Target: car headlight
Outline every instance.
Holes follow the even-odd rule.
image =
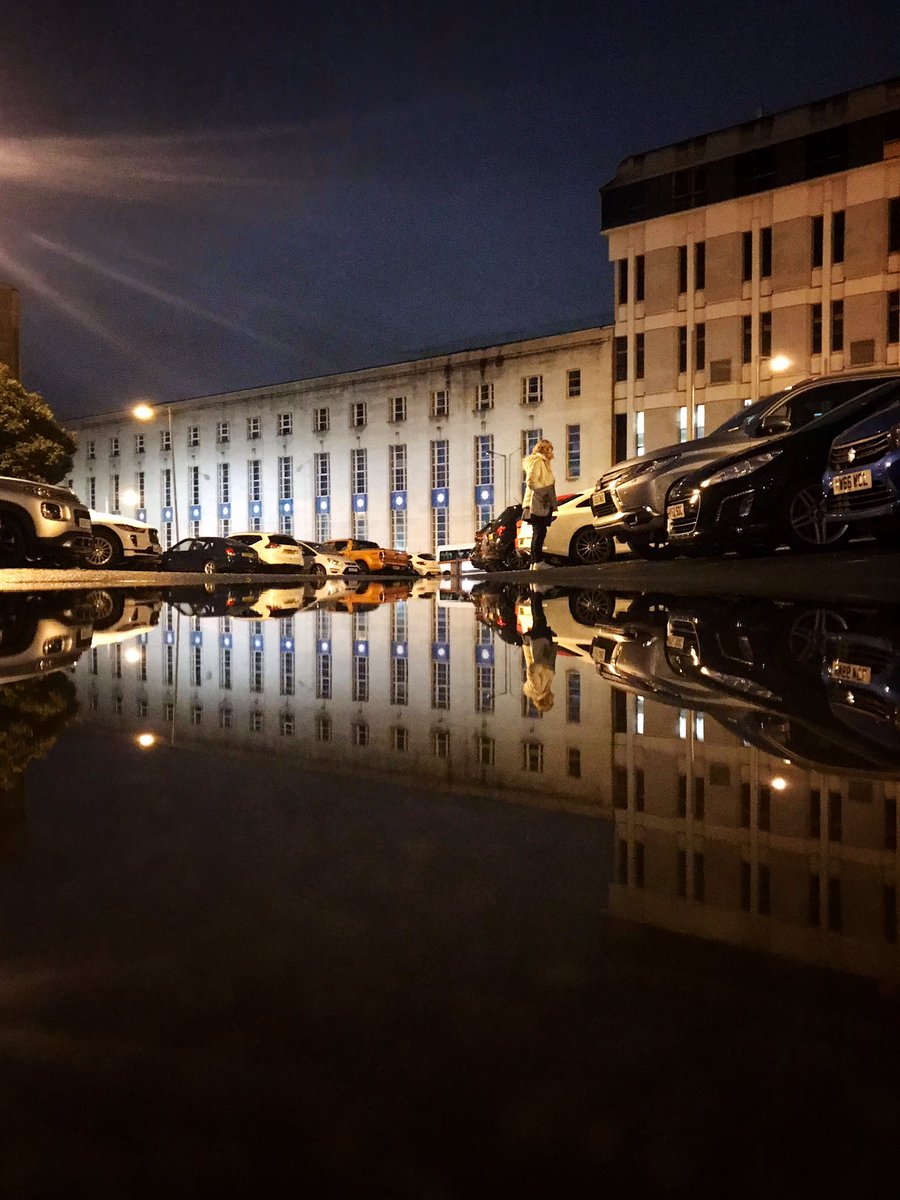
[[[776,450],[759,454],[724,467],[701,481],[700,486],[702,488],[742,478],[754,473],[770,463],[781,454],[782,450]]]

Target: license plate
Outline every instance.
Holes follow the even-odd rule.
[[[683,518],[685,515],[685,507],[683,503],[677,503],[668,507],[667,512],[668,519],[671,521]]]
[[[831,665],[831,675],[835,679],[845,682],[867,685],[871,684],[871,669],[867,666],[836,660]]]
[[[91,522],[89,518],[77,518],[77,528],[91,530]]]
[[[679,651],[683,651],[685,644],[685,640],[683,637],[676,635],[669,635],[666,640],[666,644],[668,648]]]
[[[872,488],[872,475],[871,470],[867,469],[833,477],[832,490],[834,494],[838,495]]]
[[[606,663],[607,659],[607,653],[606,648],[598,646],[594,646],[592,650],[592,658],[597,665]]]
[[[608,503],[609,497],[609,493],[604,490],[594,491],[592,498],[592,505],[595,507],[600,507]]]

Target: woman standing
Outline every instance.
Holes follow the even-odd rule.
[[[546,439],[540,439],[532,452],[522,460],[526,486],[523,498],[522,518],[532,524],[532,538],[530,566],[532,570],[544,565],[543,548],[546,533],[557,507],[555,488],[555,479],[551,465],[554,451],[551,443]]]

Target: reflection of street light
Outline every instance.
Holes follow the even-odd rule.
[[[141,659],[141,653],[137,648],[131,647],[125,651],[124,656],[126,661],[130,664],[137,664]]]
[[[175,455],[175,445],[172,427],[171,407],[167,405],[166,410],[169,438],[169,449],[171,456],[172,484],[172,495],[174,518],[175,542],[179,541],[178,505],[177,494],[177,473]],[[146,422],[155,419],[157,409],[144,401],[133,407],[132,414],[139,421]]]
[[[136,744],[143,749],[151,749],[156,743],[156,736],[151,733],[143,733],[136,736]]]
[[[135,489],[129,488],[123,491],[121,497],[122,503],[127,506],[138,506],[139,500],[140,498],[138,493]]]

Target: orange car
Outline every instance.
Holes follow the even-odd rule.
[[[340,555],[359,564],[360,570],[373,574],[413,574],[410,555],[403,551],[382,548],[370,541],[349,538],[347,539],[335,539],[322,543],[322,549],[328,552]]]
[[[314,607],[333,611],[355,613],[376,610],[380,605],[408,599],[412,592],[411,585],[397,582],[386,583],[368,582],[363,581],[353,586],[352,590],[346,590],[337,595],[319,599]]]

